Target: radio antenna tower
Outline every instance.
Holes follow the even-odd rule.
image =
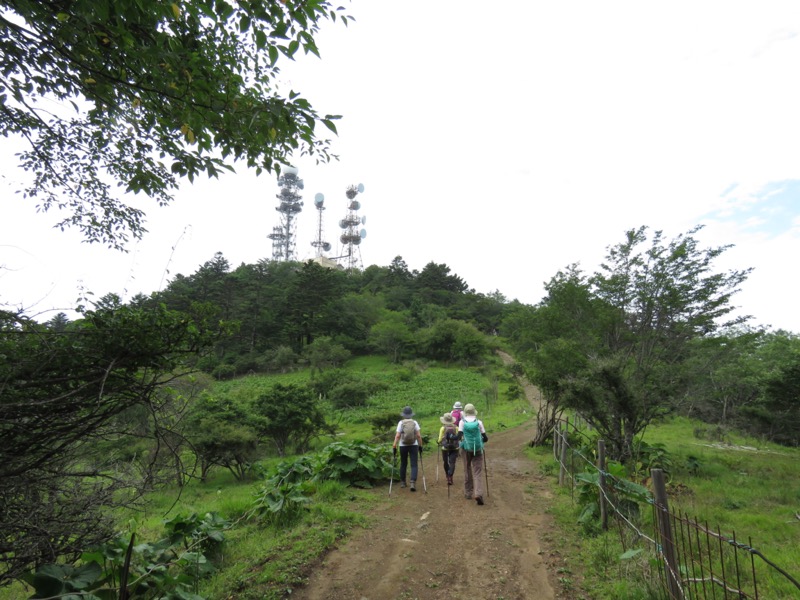
[[[315,240],[311,242],[311,245],[316,248],[316,257],[319,258],[323,256],[323,251],[327,252],[331,250],[331,245],[328,241],[323,241],[323,211],[325,210],[324,203],[324,195],[321,193],[316,193],[314,203],[318,213],[318,227],[317,236]]]
[[[361,241],[366,237],[366,230],[362,228],[358,231],[358,226],[366,223],[366,217],[359,217],[357,212],[361,207],[360,202],[356,198],[359,193],[363,193],[364,189],[364,185],[360,183],[356,186],[352,185],[347,188],[345,194],[348,199],[348,214],[338,223],[343,231],[340,237],[343,248],[342,256],[337,258],[344,260],[346,269],[351,270],[357,268],[362,268],[360,248]]]
[[[272,261],[290,261],[295,259],[296,235],[296,215],[301,212],[303,205],[301,192],[304,187],[303,180],[298,178],[298,169],[294,167],[285,167],[277,180],[281,191],[276,196],[280,202],[276,209],[280,214],[280,225],[273,227],[272,233],[266,236],[272,240]]]

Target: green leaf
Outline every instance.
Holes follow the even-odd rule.
[[[640,549],[631,549],[625,552],[619,556],[620,560],[628,560],[637,556],[643,552],[643,549],[639,548]]]
[[[334,133],[338,135],[338,132],[335,124],[331,121],[323,118],[322,122],[326,127]]]
[[[259,50],[263,49],[267,44],[267,36],[265,32],[261,29],[257,29],[255,33],[255,39],[256,45]],[[270,58],[273,65],[276,59],[273,59],[272,47],[270,47]],[[276,57],[277,55],[277,49],[276,51]]]

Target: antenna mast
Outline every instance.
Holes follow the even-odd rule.
[[[360,247],[361,242],[366,236],[366,230],[362,228],[358,231],[358,226],[366,223],[366,217],[359,217],[357,212],[361,207],[360,202],[356,198],[359,193],[363,193],[364,189],[364,185],[360,183],[356,186],[352,185],[347,188],[345,194],[348,199],[348,211],[346,216],[338,222],[343,232],[340,237],[340,241],[344,247],[342,254],[339,258],[344,260],[346,269],[350,270],[363,267],[360,252]]]
[[[298,178],[298,169],[294,167],[285,167],[278,178],[278,184],[282,190],[276,196],[280,202],[276,209],[280,214],[280,225],[273,227],[272,233],[266,236],[272,240],[272,261],[290,261],[295,259],[296,237],[296,215],[301,212],[303,205],[301,192],[304,187],[303,180]]]
[[[323,256],[323,251],[327,252],[331,250],[331,245],[328,241],[323,241],[323,211],[325,210],[324,203],[324,195],[321,193],[316,193],[314,203],[318,213],[318,225],[317,238],[311,242],[311,245],[316,248],[316,257],[319,258]]]

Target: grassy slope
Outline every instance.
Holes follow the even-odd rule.
[[[267,530],[253,523],[244,524],[230,533],[223,569],[199,590],[212,598],[224,598],[233,593],[238,598],[280,598],[287,588],[302,581],[309,567],[329,548],[346,536],[348,529],[365,524],[362,514],[372,501],[373,495],[347,488],[317,498],[303,523],[288,532]],[[424,436],[436,436],[440,425],[439,416],[451,407],[455,400],[476,403],[488,427],[495,428],[517,424],[530,416],[522,400],[505,400],[488,406],[484,391],[493,387],[493,381],[498,380],[498,393],[501,399],[511,380],[498,362],[481,369],[407,366],[399,367],[374,356],[352,360],[347,369],[364,377],[381,379],[389,384],[390,388],[370,399],[366,407],[347,411],[331,411],[331,415],[340,424],[337,439],[371,441],[388,445],[392,438],[373,440],[370,426],[364,421],[369,415],[389,411],[399,413],[403,406],[412,405]],[[305,373],[276,377],[252,377],[221,385],[227,392],[245,398],[264,385],[272,385],[279,380],[306,381],[310,375]],[[246,485],[229,482],[220,488],[220,496],[239,494]]]
[[[797,476],[798,451],[730,436],[726,440],[735,445],[757,447],[768,452],[712,447],[710,441],[693,437],[703,426],[681,418],[647,429],[646,441],[666,443],[674,462],[672,484],[682,484],[690,492],[669,500],[671,504],[725,531],[735,531],[741,540],[752,536],[754,546],[794,575],[800,575],[800,522],[793,516],[800,508],[800,480]],[[288,588],[302,580],[309,567],[329,548],[339,542],[354,527],[365,525],[364,513],[372,497],[362,491],[332,485],[320,487],[305,521],[288,532],[275,531],[251,521],[241,521],[228,533],[219,573],[203,583],[199,592],[211,598],[280,598]],[[386,381],[392,387],[369,401],[368,406],[352,411],[329,411],[340,427],[338,439],[370,440],[372,433],[364,418],[387,410],[398,413],[407,404],[413,407],[425,435],[436,436],[439,426],[438,417],[456,401],[475,403],[490,431],[515,425],[530,417],[524,401],[505,398],[510,380],[506,371],[498,362],[476,369],[392,365],[380,358],[368,357],[352,360],[348,367],[352,372]],[[556,515],[564,527],[558,544],[575,568],[585,573],[588,598],[648,598],[640,572],[650,568],[646,561],[620,561],[620,535],[615,529],[603,536],[584,536],[575,524],[579,508],[572,501],[568,487],[557,494]],[[248,510],[257,484],[235,481],[226,471],[216,470],[205,484],[191,483],[180,493],[168,489],[152,495],[145,513],[124,516],[142,539],[156,539],[161,533],[162,519],[179,514],[215,511],[233,520]],[[308,371],[276,376],[254,376],[217,384],[219,392],[245,400],[276,383],[305,382],[310,377]],[[784,583],[759,579],[761,597],[778,598],[797,597]],[[554,473],[550,448],[527,449],[538,457],[545,472]],[[0,599],[27,597],[17,587],[0,590]],[[689,472],[689,456],[695,457],[696,471]],[[486,403],[496,386],[498,401]],[[569,568],[558,576],[568,582]],[[390,437],[374,441],[388,444]]]
[[[797,579],[800,575],[800,520],[795,516],[800,508],[800,479],[797,475],[800,451],[728,433],[720,436],[719,429],[680,417],[652,426],[645,432],[645,442],[665,444],[672,462],[668,491],[671,511],[680,511],[726,536],[736,535],[737,541],[751,545]],[[631,529],[611,527],[611,531],[602,535],[581,531],[576,524],[581,507],[572,500],[569,487],[560,491],[556,514],[565,529],[564,548],[571,548],[572,561],[588,575],[586,585],[592,598],[648,598],[647,585],[642,573],[652,569],[643,556],[623,561],[618,559],[630,545],[623,548],[621,540],[632,543]],[[780,599],[800,597],[800,591],[783,577],[757,560],[759,597]],[[535,449],[535,453],[542,459],[545,469],[556,474],[550,449]],[[641,530],[652,535],[652,511],[643,510],[640,523]]]

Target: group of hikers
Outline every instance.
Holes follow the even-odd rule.
[[[462,407],[461,402],[455,402],[451,411],[439,418],[442,425],[439,432],[437,443],[441,450],[441,456],[448,486],[452,485],[458,457],[462,455],[464,463],[464,494],[467,499],[474,499],[478,505],[484,505],[484,487],[482,478],[484,470],[484,446],[488,439],[483,423],[477,417],[477,411],[474,405],[469,403]],[[399,446],[400,460],[399,484],[401,488],[409,487],[410,491],[416,491],[416,483],[418,472],[418,458],[421,454],[424,446],[419,423],[414,418],[414,412],[410,406],[405,406],[400,414],[402,418],[397,425],[393,446],[393,454],[396,458]],[[405,479],[410,465],[410,487]]]

